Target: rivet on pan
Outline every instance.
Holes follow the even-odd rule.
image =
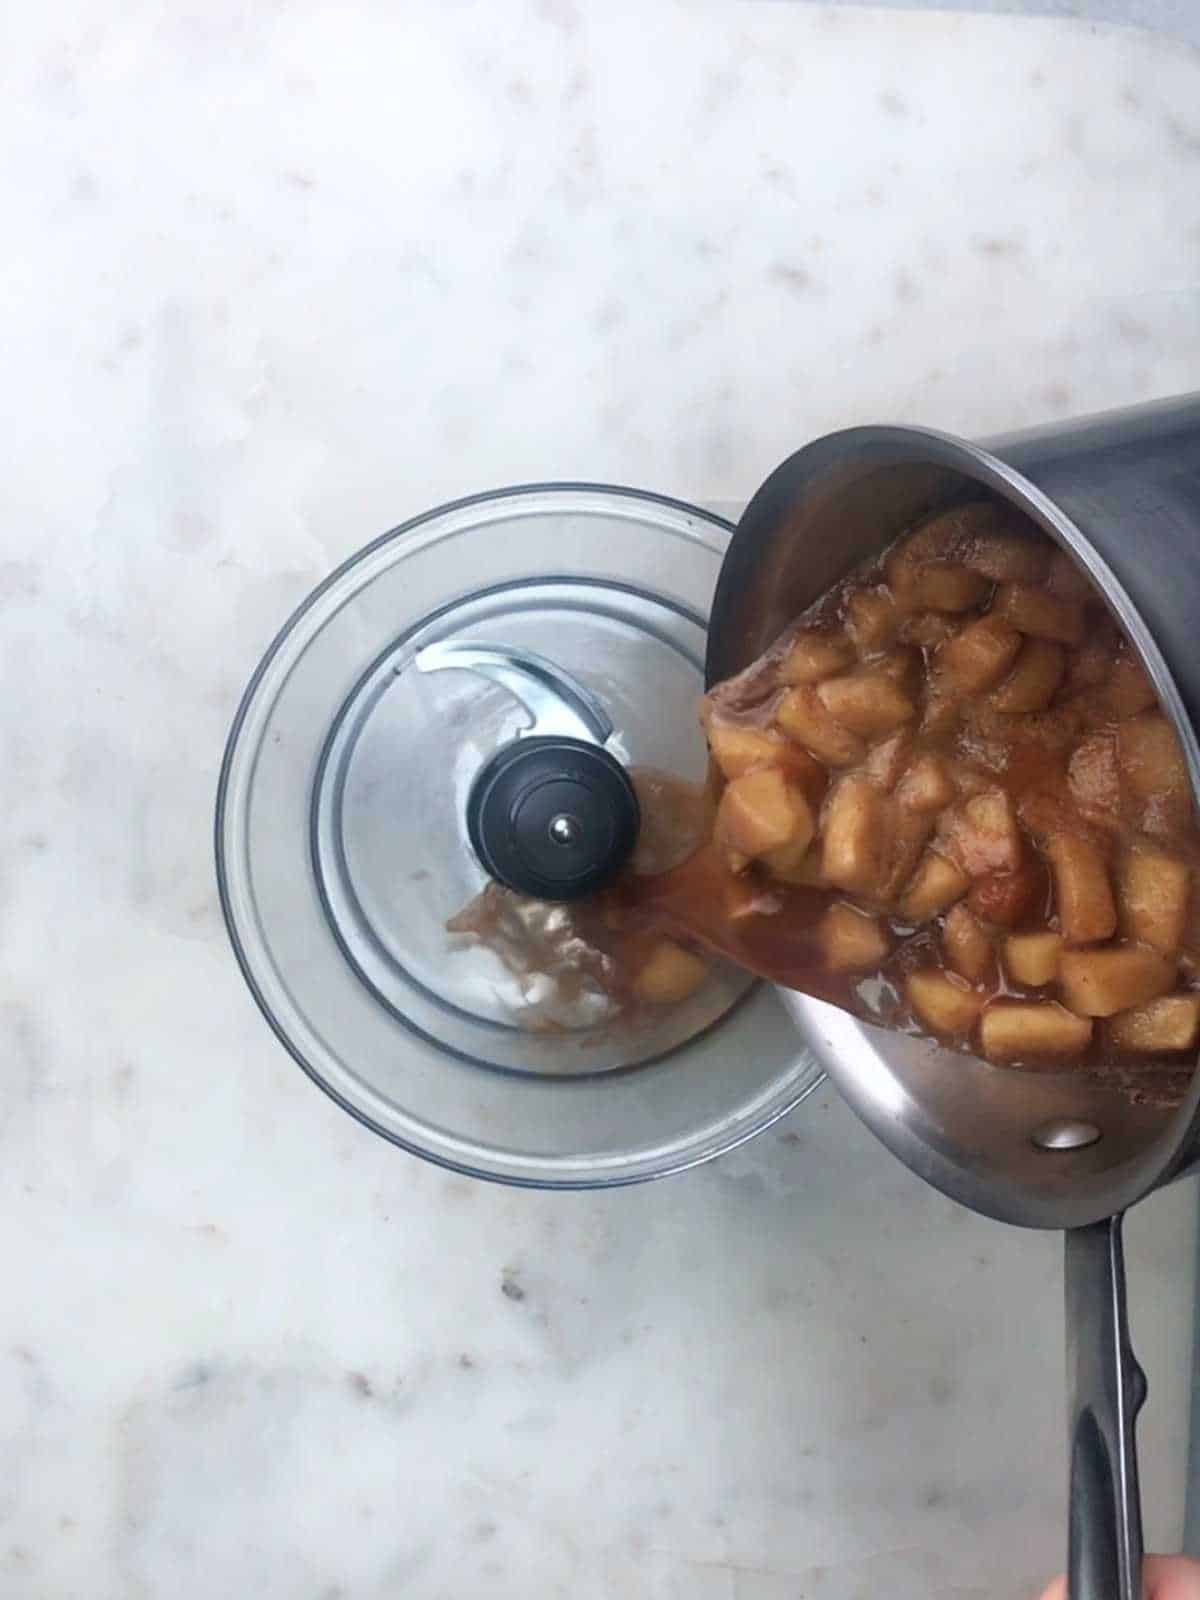
[[[1087,1121],[1065,1118],[1052,1118],[1034,1129],[1031,1136],[1033,1144],[1040,1149],[1050,1151],[1063,1151],[1084,1148],[1100,1140],[1102,1136],[1100,1128]]]

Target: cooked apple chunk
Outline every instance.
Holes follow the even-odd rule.
[[[966,985],[961,979],[935,969],[923,969],[911,973],[906,980],[905,991],[910,1006],[916,1016],[931,1032],[948,1037],[960,1037],[968,1033],[974,1024],[984,1004],[984,996]]]
[[[907,728],[896,733],[872,747],[866,759],[864,771],[887,792],[893,790],[909,763],[913,735]]]
[[[1004,676],[1016,658],[1022,643],[1022,635],[1004,620],[989,614],[965,625],[961,630],[945,641],[937,651],[934,660],[931,683],[936,695],[946,696],[974,694],[995,684]]]
[[[899,547],[915,562],[956,559],[994,581],[1039,582],[1046,572],[1049,550],[1039,534],[1022,526],[1019,514],[1007,505],[989,499],[956,505],[933,515],[920,524]]]
[[[756,859],[774,875],[788,882],[787,875],[797,871],[812,849],[812,835],[807,836],[803,831],[790,841],[762,852]]]
[[[931,612],[922,612],[906,617],[901,626],[899,636],[905,643],[929,651],[935,650],[954,634],[956,625],[950,616]]]
[[[784,846],[794,847],[803,855],[814,834],[815,822],[805,794],[777,768],[762,768],[730,781],[721,797],[716,820],[716,836],[721,846],[745,857],[754,858]]]
[[[994,709],[1009,714],[1037,712],[1048,706],[1062,680],[1065,669],[1065,656],[1061,646],[1050,641],[1031,637],[1025,642],[1010,673],[991,694],[990,702]]]
[[[906,610],[957,613],[971,609],[982,601],[991,587],[988,579],[960,563],[916,561],[902,549],[889,562],[886,569],[887,578],[898,604]]]
[[[845,676],[826,679],[816,691],[820,702],[834,720],[864,738],[871,739],[889,733],[915,717],[916,709],[912,701],[888,674],[873,670],[862,670]]]
[[[1081,1016],[1104,1017],[1139,1006],[1167,992],[1175,979],[1176,963],[1152,950],[1133,945],[1082,951],[1063,951],[1059,961],[1059,978],[1065,1002],[1069,1009]]]
[[[926,921],[946,909],[966,894],[971,880],[963,870],[947,857],[930,849],[921,859],[899,903],[898,911],[904,921],[915,925]]]
[[[1118,759],[1122,778],[1131,796],[1145,808],[1142,821],[1147,830],[1157,832],[1186,824],[1191,814],[1191,794],[1187,764],[1177,736],[1172,726],[1160,713],[1145,713],[1121,723],[1118,729]]]
[[[782,699],[775,713],[777,725],[788,735],[826,765],[836,767],[856,765],[866,754],[866,744],[858,735],[832,717],[821,701],[814,686],[807,685],[791,689]]]
[[[1182,944],[1189,910],[1191,872],[1186,864],[1174,857],[1147,845],[1135,845],[1126,852],[1119,865],[1117,877],[1117,895],[1123,929],[1130,938],[1146,944],[1165,955],[1175,954]]]
[[[1191,1050],[1195,1047],[1200,1036],[1200,993],[1165,995],[1139,1007],[1114,1015],[1107,1026],[1107,1036],[1114,1049],[1137,1053],[1162,1053]]]
[[[991,788],[969,798],[959,808],[943,813],[939,830],[947,851],[972,879],[997,872],[1014,872],[1022,863],[1024,848],[1011,799],[1005,791]]]
[[[931,813],[912,810],[897,804],[891,808],[890,848],[888,859],[878,898],[890,903],[911,879],[935,825],[935,816]]]
[[[1003,584],[998,591],[990,613],[1025,634],[1064,644],[1076,645],[1082,642],[1084,635],[1083,607],[1077,602],[1060,598],[1044,589],[1018,584]]]
[[[1121,795],[1115,738],[1110,731],[1090,735],[1082,739],[1070,756],[1068,767],[1068,784],[1073,801],[1090,819],[1108,826],[1116,826],[1120,821]]]
[[[817,934],[826,968],[834,973],[877,968],[889,953],[890,943],[883,921],[845,903],[836,902],[827,909],[818,925]]]
[[[712,755],[725,778],[731,780],[762,767],[778,766],[800,782],[811,799],[823,792],[826,779],[824,769],[808,753],[793,742],[770,730],[711,721],[706,730]]]
[[[980,1025],[980,1045],[985,1058],[999,1064],[1073,1057],[1083,1051],[1090,1042],[1093,1025],[1088,1018],[1078,1016],[1052,1001],[1001,1001],[987,1006]]]
[[[855,652],[850,642],[842,635],[814,629],[799,633],[777,669],[780,682],[793,685],[814,683],[832,674],[845,670],[854,660]]]
[[[759,858],[762,866],[776,879],[786,884],[818,888],[829,888],[829,883],[824,874],[822,863],[822,849],[819,841],[814,841],[802,855],[798,856],[794,849],[786,846],[767,852]]]
[[[900,620],[894,598],[883,588],[854,590],[847,603],[846,616],[847,628],[860,654],[868,656],[877,654],[887,649],[894,639]]]
[[[1057,975],[1059,957],[1063,947],[1063,937],[1055,932],[1047,930],[1010,935],[1004,940],[1003,957],[1005,970],[1012,981],[1030,987],[1042,987],[1053,981]]]
[[[822,819],[822,870],[829,883],[847,891],[869,895],[878,892],[888,857],[889,843],[889,801],[873,783],[863,776],[848,776],[839,780],[830,793]]]
[[[1059,833],[1052,836],[1047,843],[1046,852],[1052,871],[1059,922],[1065,939],[1073,943],[1086,943],[1106,939],[1114,933],[1117,925],[1117,915],[1106,863],[1099,850],[1080,834]]]
[[[714,759],[726,779],[734,779],[761,767],[777,765],[788,744],[780,735],[754,728],[712,723],[707,730],[709,746]]]
[[[656,941],[633,981],[633,991],[638,998],[654,1004],[674,1004],[686,998],[701,986],[707,974],[707,968],[702,959],[666,938]]]
[[[945,760],[936,754],[927,752],[915,756],[900,779],[897,788],[897,798],[900,805],[911,810],[934,812],[939,811],[952,802],[957,794],[957,787]]]
[[[997,531],[968,536],[959,547],[958,554],[964,564],[997,583],[1010,582],[1036,585],[1047,573],[1049,552],[1044,542],[1021,533]]]
[[[983,927],[963,902],[959,902],[947,913],[943,927],[942,942],[945,963],[954,972],[971,983],[981,983],[993,969],[994,955],[991,941]]]

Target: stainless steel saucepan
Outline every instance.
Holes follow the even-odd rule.
[[[845,1098],[886,1145],[922,1178],[971,1209],[1017,1225],[1065,1230],[1070,1442],[1069,1593],[1073,1600],[1135,1600],[1141,1593],[1142,1541],[1134,1422],[1146,1389],[1127,1334],[1121,1214],[1145,1194],[1187,1171],[1200,1155],[1200,1074],[1194,1074],[1181,1105],[1156,1104],[1119,1085],[1100,1087],[1071,1073],[1015,1074],[916,1039],[870,1027],[820,1001],[783,990],[786,1005]],[[1086,568],[1137,649],[1183,742],[1195,788],[1200,792],[1200,394],[977,444],[925,429],[868,425],[829,435],[798,451],[766,480],[743,515],[723,564],[710,622],[705,675],[710,686],[746,666],[812,601],[923,514],[986,492],[1013,503]]]

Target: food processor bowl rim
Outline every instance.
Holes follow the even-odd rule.
[[[675,497],[630,486],[582,480],[549,480],[493,488],[444,502],[397,524],[353,552],[308,593],[280,627],[259,660],[241,696],[227,736],[218,777],[214,812],[213,837],[218,893],[225,928],[243,978],[259,1010],[276,1038],[305,1074],[326,1095],[355,1121],[407,1153],[456,1174],[523,1189],[580,1191],[631,1186],[684,1172],[733,1150],[769,1128],[802,1103],[826,1081],[822,1070],[801,1081],[798,1091],[771,1106],[768,1113],[725,1139],[719,1139],[668,1164],[611,1172],[555,1174],[552,1168],[561,1161],[546,1162],[548,1171],[538,1175],[504,1173],[459,1160],[407,1138],[380,1123],[342,1095],[301,1053],[275,1016],[259,986],[237,930],[230,901],[224,838],[228,784],[239,736],[262,679],[298,623],[349,571],[388,543],[450,514],[494,502],[550,493],[594,494],[650,503],[700,517],[732,535],[736,525],[721,514]]]

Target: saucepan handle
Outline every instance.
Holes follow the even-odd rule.
[[[1066,1233],[1065,1268],[1070,1444],[1070,1480],[1068,1578],[1068,1600],[1142,1600],[1142,1532],[1135,1431],[1136,1417],[1146,1395],[1146,1378],[1131,1349],[1128,1330],[1121,1215]]]

